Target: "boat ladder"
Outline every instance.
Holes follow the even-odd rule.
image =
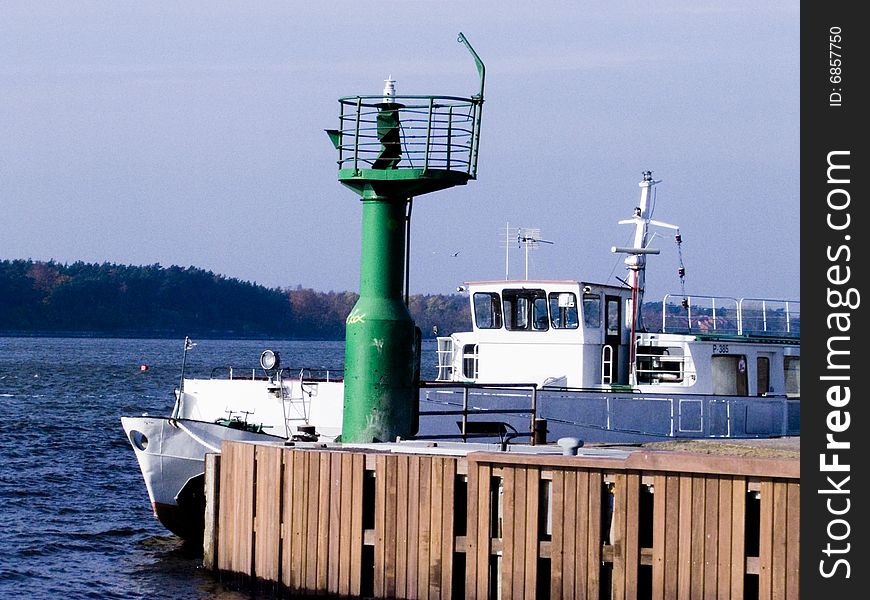
[[[286,435],[289,439],[294,428],[298,430],[309,423],[311,398],[316,393],[317,383],[307,383],[304,378],[304,371],[300,371],[298,379],[291,379],[286,386],[282,383],[280,387],[284,414]]]
[[[613,348],[607,344],[602,347],[601,374],[601,384],[611,384],[613,381]]]

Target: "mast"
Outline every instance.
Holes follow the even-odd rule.
[[[624,261],[629,272],[629,284],[631,288],[631,331],[629,347],[629,380],[632,385],[636,383],[635,362],[635,337],[637,332],[643,330],[641,310],[644,295],[646,254],[660,254],[658,249],[648,248],[648,230],[651,225],[677,230],[678,226],[651,219],[652,208],[650,196],[652,188],[661,181],[652,179],[652,171],[644,171],[642,181],[638,184],[641,189],[640,205],[634,209],[634,213],[631,219],[617,221],[621,224],[630,224],[635,226],[635,232],[632,247],[612,247],[611,251],[615,253],[623,253],[627,255]]]

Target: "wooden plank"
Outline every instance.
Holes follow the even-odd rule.
[[[611,542],[613,549],[613,561],[611,591],[611,599],[616,600],[625,600],[626,596],[627,560],[626,550],[627,542],[627,526],[626,521],[628,514],[628,478],[626,473],[616,473],[613,495],[612,536]]]
[[[338,564],[338,596],[350,596],[351,566],[350,560],[353,535],[353,501],[355,472],[354,471],[354,454],[344,451],[341,455],[341,495],[339,524],[340,528],[340,538]]]
[[[439,597],[450,598],[452,589],[454,554],[456,547],[456,530],[454,520],[454,508],[456,504],[456,476],[457,459],[453,457],[443,458],[443,479],[442,488],[443,492],[442,513],[442,550],[440,562],[441,566],[441,593]]]
[[[772,481],[768,480],[761,481],[760,497],[759,555],[759,572],[758,576],[759,588],[759,598],[772,598],[773,558],[773,549],[774,521],[773,517],[774,507],[774,493]]]
[[[525,518],[526,528],[524,553],[525,557],[524,571],[525,585],[523,593],[523,598],[535,598],[538,573],[537,567],[539,542],[540,480],[540,469],[532,467],[525,468],[526,476],[526,511]]]
[[[588,475],[588,500],[586,506],[587,523],[586,550],[587,555],[585,579],[586,583],[587,597],[592,598],[597,598],[601,596],[601,588],[600,573],[602,557],[602,509],[602,493],[604,477],[602,472],[597,470],[589,470]],[[578,553],[583,551],[582,546],[577,548]]]
[[[409,537],[408,516],[409,466],[409,456],[403,454],[396,457],[397,464],[396,469],[396,529],[395,596],[401,598],[407,597],[408,545]]]
[[[669,473],[666,478],[667,486],[666,511],[668,516],[665,525],[666,529],[665,542],[666,546],[665,567],[665,583],[664,587],[666,599],[678,597],[679,581],[679,567],[680,511],[680,476]]]
[[[365,467],[365,456],[361,453],[354,453],[352,465],[352,487],[353,491],[351,501],[351,522],[350,579],[350,595],[355,596],[360,596],[361,580],[361,571],[363,536],[363,482]]]
[[[732,598],[743,598],[746,559],[745,552],[745,527],[747,480],[743,477],[735,477],[732,479],[731,522],[731,575],[730,590]]]
[[[562,598],[586,597],[586,574],[582,567],[585,557],[583,542],[588,534],[586,514],[588,515],[588,498],[578,492],[578,478],[583,479],[588,486],[588,474],[584,471],[564,471],[564,499],[562,520],[564,527],[562,533],[562,547],[564,559],[563,563]]]
[[[625,492],[626,499],[625,503],[624,552],[623,556],[624,564],[624,583],[625,597],[634,599],[637,595],[637,585],[639,572],[640,550],[639,540],[640,532],[639,520],[640,500],[640,488],[641,478],[638,472],[628,472],[625,476]]]
[[[480,465],[468,463],[469,474],[474,470],[478,481],[477,492],[477,504],[480,518],[478,522],[476,537],[476,550],[473,558],[477,575],[476,580],[466,579],[466,591],[475,589],[476,593],[472,595],[480,600],[490,597],[490,584],[489,569],[492,547],[492,539],[491,534],[493,526],[491,515],[493,511],[492,500],[492,467],[488,465]]]
[[[571,539],[566,540],[566,548],[573,556],[569,567],[571,575],[570,579],[566,577],[566,583],[571,591],[571,597],[587,597],[591,596],[590,562],[593,558],[592,552],[596,549],[600,552],[602,541],[600,528],[602,516],[600,510],[601,480],[586,468],[575,473],[568,483],[570,487],[566,496],[566,509],[575,514],[565,521],[570,527],[565,534]],[[596,511],[594,502],[597,496],[599,509]],[[597,523],[597,528],[593,527]]]
[[[478,579],[484,575],[479,569],[477,558],[478,540],[478,529],[487,527],[488,519],[487,511],[488,503],[484,505],[480,501],[480,489],[482,485],[480,474],[481,470],[487,468],[483,465],[475,464],[469,466],[467,474],[467,499],[468,497],[466,516],[466,560],[465,597],[469,600],[476,600],[478,596]]]
[[[419,558],[420,536],[419,522],[420,514],[420,470],[421,458],[418,454],[408,458],[408,476],[409,480],[408,495],[408,534],[407,575],[406,594],[408,598],[417,598],[419,591],[418,587],[419,577]]]
[[[315,579],[315,589],[319,591],[326,591],[328,578],[328,551],[330,506],[331,504],[330,497],[331,477],[330,473],[331,461],[331,452],[315,451],[319,463],[317,529]]]
[[[786,523],[787,539],[786,543],[787,551],[785,570],[786,577],[785,590],[785,597],[791,600],[799,598],[800,573],[800,482],[787,482],[787,512]]]
[[[552,531],[550,555],[551,559],[551,569],[550,598],[557,599],[565,597],[563,581],[564,575],[563,561],[565,560],[564,544],[565,530],[564,520],[565,510],[564,506],[565,498],[565,471],[561,469],[554,469],[552,476],[552,502],[551,513]]]
[[[218,532],[216,558],[216,565],[219,570],[228,570],[231,564],[231,559],[229,555],[230,545],[226,542],[230,535],[231,519],[230,521],[231,511],[225,509],[219,511],[218,518]],[[233,467],[233,450],[229,444],[225,444],[221,451],[222,461],[222,466],[219,476],[219,487],[222,492],[227,489],[232,479],[231,471]]]
[[[503,471],[504,492],[503,497],[503,545],[501,583],[501,598],[510,599],[514,597],[514,573],[516,569],[514,563],[516,550],[514,546],[516,535],[517,522],[514,517],[516,510],[515,492],[516,488],[516,468],[505,467]]]
[[[281,583],[289,589],[293,589],[291,579],[292,567],[293,516],[296,502],[294,480],[294,455],[292,450],[286,448],[281,451],[282,469],[282,522]]]
[[[733,483],[733,477],[727,476],[718,477],[718,501],[719,505],[717,526],[718,536],[717,558],[716,587],[717,593],[715,598],[726,599],[731,597],[732,546],[732,527],[733,495],[732,491]]]
[[[308,492],[310,483],[307,466],[310,452],[298,451],[293,451],[294,458],[293,465],[293,476],[296,483],[294,495],[293,534],[292,548],[293,554],[291,562],[292,566],[292,574],[291,578],[294,583],[293,589],[300,590],[305,589],[305,565],[307,545],[306,540],[306,532],[309,503]]]
[[[281,492],[282,448],[275,446],[255,445],[256,475],[255,519],[256,527],[254,541],[254,569],[253,576],[269,581],[279,581],[280,573],[281,519]]]
[[[513,516],[514,526],[514,538],[512,545],[514,553],[513,567],[513,597],[521,600],[525,592],[526,578],[526,545],[525,541],[528,534],[528,523],[527,518],[528,510],[526,504],[527,497],[526,488],[527,478],[526,474],[528,467],[512,469],[514,473],[514,490],[513,494],[514,504],[514,512]]]
[[[227,508],[232,517],[229,539],[225,540],[229,546],[229,570],[233,572],[248,575],[252,574],[254,490],[255,464],[254,459],[255,445],[242,443],[228,443],[232,459],[232,466],[230,470],[230,487],[222,490],[228,493],[222,495],[221,505]]]
[[[429,580],[430,548],[431,530],[431,476],[432,463],[428,457],[421,457],[419,468],[419,481],[418,528],[419,532],[417,582],[417,598],[428,598]]]
[[[693,520],[692,505],[692,478],[689,474],[679,477],[679,524],[678,559],[679,563],[678,574],[678,600],[687,600],[691,598],[692,549],[692,524]]]
[[[684,452],[639,451],[632,453],[627,457],[623,468],[650,471],[662,471],[701,474],[750,476],[768,478],[775,478],[800,479],[800,460],[796,458],[759,458],[742,456],[737,459],[732,456],[722,456]]]
[[[667,476],[659,474],[653,478],[653,531],[652,554],[652,600],[665,600],[665,582],[666,578],[665,559],[667,555],[666,536],[668,520],[667,505]]]
[[[443,467],[444,457],[435,456],[430,458],[431,465],[430,514],[429,584],[427,598],[439,598],[441,593],[442,573],[441,565],[443,533],[443,481],[444,471]]]
[[[511,595],[506,596],[522,599],[525,587],[525,539],[527,530],[526,515],[526,485],[527,481],[526,474],[526,468],[519,467],[512,470],[513,474],[513,492],[511,496],[513,500],[513,516],[514,530],[513,539],[509,541],[513,551]]]
[[[383,454],[378,454],[375,459],[375,491],[374,536],[374,567],[373,586],[374,596],[380,598],[386,596],[384,578],[385,574],[386,528],[386,501],[387,493],[386,489],[387,483],[386,466],[387,456]]]
[[[206,503],[204,518],[204,531],[203,564],[206,569],[214,571],[217,567],[217,555],[218,549],[217,544],[219,529],[219,521],[220,465],[220,453],[207,453],[205,457],[204,492]]]
[[[703,598],[713,600],[717,599],[718,587],[718,579],[719,515],[720,508],[719,503],[719,477],[711,475],[704,478],[705,494],[705,510],[703,514],[704,524],[704,558],[703,569],[704,575]]]
[[[692,510],[693,518],[691,522],[691,566],[690,582],[691,596],[693,600],[704,598],[705,533],[706,489],[704,476],[692,476]]]
[[[788,494],[787,483],[783,481],[772,481],[772,516],[771,573],[771,593],[770,597],[774,600],[787,600],[786,593],[786,576],[788,524]]]
[[[738,461],[732,456],[720,456],[687,452],[653,451],[637,451],[631,452],[625,459],[605,458],[598,456],[568,456],[552,454],[543,455],[512,453],[510,457],[510,464],[516,466],[534,465],[539,468],[566,468],[573,469],[588,468],[594,470],[636,470],[649,472],[654,471],[703,474],[724,474],[759,477],[771,477],[800,480],[800,459],[740,457]],[[474,452],[467,455],[467,461],[498,465],[506,463],[504,453]]]
[[[320,468],[319,452],[313,451],[306,451],[308,480],[307,484],[308,498],[306,525],[304,537],[305,555],[303,583],[303,589],[307,591],[315,591],[317,587],[317,554],[319,530],[318,523],[318,518],[321,508],[319,504],[319,490]]]
[[[230,558],[228,553],[230,547],[226,540],[230,533],[231,519],[230,521],[231,511],[225,510],[220,510],[217,518],[218,524],[218,534],[216,542],[216,567],[221,570],[225,570],[229,568],[230,564]],[[221,466],[218,485],[222,493],[229,486],[232,478],[231,474],[232,464],[232,449],[227,443],[221,454]],[[219,504],[221,499],[219,495]]]
[[[397,480],[398,456],[394,455],[385,456],[384,473],[385,477],[384,490],[385,490],[383,524],[384,545],[383,554],[384,558],[383,573],[384,582],[383,589],[386,597],[396,597],[396,574],[397,528],[396,524],[397,506],[397,496],[398,484]]]
[[[328,560],[327,567],[327,584],[326,591],[332,594],[339,594],[340,554],[344,533],[341,527],[342,489],[343,485],[342,470],[342,461],[343,453],[332,451],[329,455],[330,461],[330,474],[328,482],[329,490],[329,513],[327,547]]]

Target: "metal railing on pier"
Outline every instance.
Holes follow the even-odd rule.
[[[465,442],[470,439],[498,437],[503,446],[513,439],[526,436],[532,445],[543,442],[546,435],[546,425],[538,417],[538,385],[529,383],[507,384],[484,384],[445,382],[420,382],[420,406],[428,404],[440,405],[436,410],[419,410],[421,420],[428,417],[440,418],[443,423],[447,422],[443,417],[456,416],[459,433],[450,433],[443,430],[420,427],[425,433],[415,436],[416,439],[460,439]],[[520,430],[504,420],[484,419],[480,417],[498,417],[503,416],[527,416],[528,430]],[[495,398],[499,404],[495,406],[486,406],[486,402],[475,403],[474,399]],[[504,406],[506,399],[520,399],[520,405]]]

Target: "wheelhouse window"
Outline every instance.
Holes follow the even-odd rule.
[[[505,326],[508,330],[527,330],[544,331],[549,328],[549,322],[547,308],[547,299],[544,291],[538,289],[524,290],[503,290],[503,310]]]
[[[607,302],[607,327],[606,334],[611,336],[620,334],[619,311],[619,298],[610,298]]]
[[[498,293],[490,293],[478,292],[473,295],[474,314],[476,326],[480,329],[500,329],[502,325],[501,303]]]
[[[713,355],[711,358],[713,395],[727,395],[746,396],[748,391],[747,380],[747,364],[745,355]]]
[[[555,329],[574,329],[579,327],[576,298],[575,294],[568,292],[561,292],[559,293],[550,293],[549,298],[549,305],[552,327]]]
[[[596,294],[584,293],[583,298],[583,306],[584,326],[592,328],[598,328],[601,324],[601,300],[600,295]]]

